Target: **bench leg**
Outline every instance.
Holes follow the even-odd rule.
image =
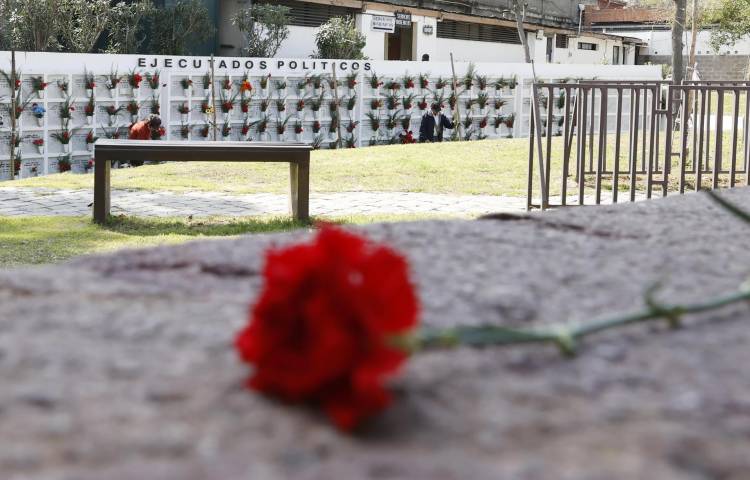
[[[290,163],[290,185],[291,189],[290,194],[291,212],[294,219],[300,221],[307,221],[309,218],[309,159],[305,159]]]
[[[95,223],[102,224],[106,223],[110,213],[110,180],[111,162],[108,160],[100,160],[96,162],[95,168],[94,191],[93,219]]]

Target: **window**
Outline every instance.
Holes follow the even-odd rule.
[[[597,51],[598,49],[598,45],[594,43],[582,42],[578,42],[578,49],[580,50]]]
[[[516,29],[511,27],[505,27],[494,25],[489,25],[445,20],[437,23],[437,37],[442,38],[477,41],[501,43],[516,44],[521,44],[521,42]]]
[[[569,47],[569,39],[568,35],[562,34],[557,34],[556,37],[556,48],[561,48],[565,49]]]
[[[613,60],[612,64],[617,65],[621,63],[620,52],[620,47],[618,46],[614,46],[613,49]]]
[[[331,18],[353,16],[356,10],[338,6],[308,3],[292,0],[279,0],[271,1],[266,0],[258,3],[269,3],[286,6],[290,8],[289,16],[291,17],[290,25],[295,26],[318,27],[325,23]]]

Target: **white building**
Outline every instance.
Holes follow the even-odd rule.
[[[515,21],[507,0],[456,1],[450,2],[425,0],[418,2],[406,0],[361,1],[356,0],[281,0],[273,2],[291,7],[292,22],[289,36],[276,56],[290,58],[310,57],[315,51],[315,35],[318,27],[330,18],[337,16],[354,16],[358,30],[366,36],[365,56],[373,60],[405,60],[418,61],[428,58],[432,61],[449,61],[451,52],[456,61],[493,62],[524,62],[524,56]],[[579,2],[568,0],[531,2],[524,27],[535,63],[584,64],[634,64],[640,39],[602,33],[580,32]],[[230,17],[240,8],[247,7],[247,0],[218,0],[218,54],[224,56],[238,55],[243,42],[242,34],[231,24]],[[422,4],[420,8],[409,5]]]

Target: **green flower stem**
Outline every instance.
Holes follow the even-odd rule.
[[[443,329],[437,328],[425,328],[410,337],[399,339],[398,346],[409,351],[444,349],[462,346],[483,347],[527,343],[555,343],[565,355],[575,355],[578,340],[592,334],[626,325],[658,319],[666,319],[671,327],[675,328],[679,326],[679,319],[684,315],[712,310],[750,299],[750,284],[743,284],[739,290],[730,294],[716,297],[700,303],[680,305],[658,304],[652,297],[659,287],[652,287],[646,294],[646,309],[638,312],[596,319],[576,324],[555,325],[530,329],[520,329],[498,326],[461,326]]]

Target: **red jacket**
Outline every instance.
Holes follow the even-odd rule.
[[[131,140],[151,140],[151,130],[149,126],[149,122],[146,120],[141,120],[133,125],[130,129],[128,138]]]

